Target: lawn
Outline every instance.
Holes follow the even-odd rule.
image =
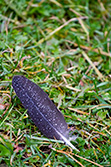
[[[111,0],[96,0],[92,1],[86,0],[66,0],[62,1],[58,0],[20,0],[16,1],[2,0],[0,2],[0,167],[74,167],[90,167],[110,167],[111,165]],[[20,100],[16,95],[12,86],[12,78],[16,75],[23,75],[30,80],[37,84],[46,92],[57,107],[62,113],[68,125],[68,127],[72,129],[72,135],[79,136],[72,143],[80,152],[72,149],[59,140],[46,138],[35,125],[28,115]]]

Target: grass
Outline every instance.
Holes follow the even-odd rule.
[[[37,166],[52,167],[91,166],[107,167],[111,165],[111,64],[111,55],[110,51],[111,47],[111,4],[110,0],[86,1],[77,0],[58,1],[52,0],[48,1],[42,0],[43,1],[24,0],[14,1],[4,0],[0,2],[0,35],[0,162],[1,166],[12,166],[33,167]],[[17,74],[26,76],[29,79],[36,83],[45,91],[49,94],[49,96],[64,115],[66,121],[70,127],[74,127],[74,134],[78,135],[77,142],[72,142],[80,151],[79,153],[69,148],[59,141],[58,142],[45,138],[30,119],[20,101],[15,94],[12,85],[12,77]]]

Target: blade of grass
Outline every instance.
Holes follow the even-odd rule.
[[[100,79],[104,78],[102,74],[101,72],[100,74],[100,72],[96,67],[89,57],[88,56],[83,50],[82,53],[82,54],[84,57],[89,63],[95,71],[99,77]]]

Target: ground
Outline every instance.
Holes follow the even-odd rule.
[[[69,0],[65,1],[55,0],[30,0],[22,0],[16,1],[4,0],[0,2],[0,162],[1,166],[38,167],[44,166],[45,167],[58,167],[94,166],[105,167],[111,166],[111,64],[111,4],[110,0],[96,0],[92,1],[86,0]],[[68,125],[72,130],[72,134],[79,136],[76,140],[71,143],[80,151],[79,153],[59,141],[47,139],[33,123],[27,113],[14,91],[12,85],[12,79],[14,75],[23,75],[37,84],[46,92],[57,107],[63,114]]]

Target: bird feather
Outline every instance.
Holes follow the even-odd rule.
[[[48,96],[48,94],[43,91],[39,86],[25,77],[20,75],[15,75],[17,76],[14,76],[12,81],[12,85],[14,89],[16,94],[20,100],[27,111],[32,120],[35,124],[40,130],[47,138],[55,139],[64,141],[69,146],[77,151],[79,150],[73,145],[72,144],[69,139],[69,130],[66,122],[63,115],[62,114],[57,108],[53,102],[52,102]]]

